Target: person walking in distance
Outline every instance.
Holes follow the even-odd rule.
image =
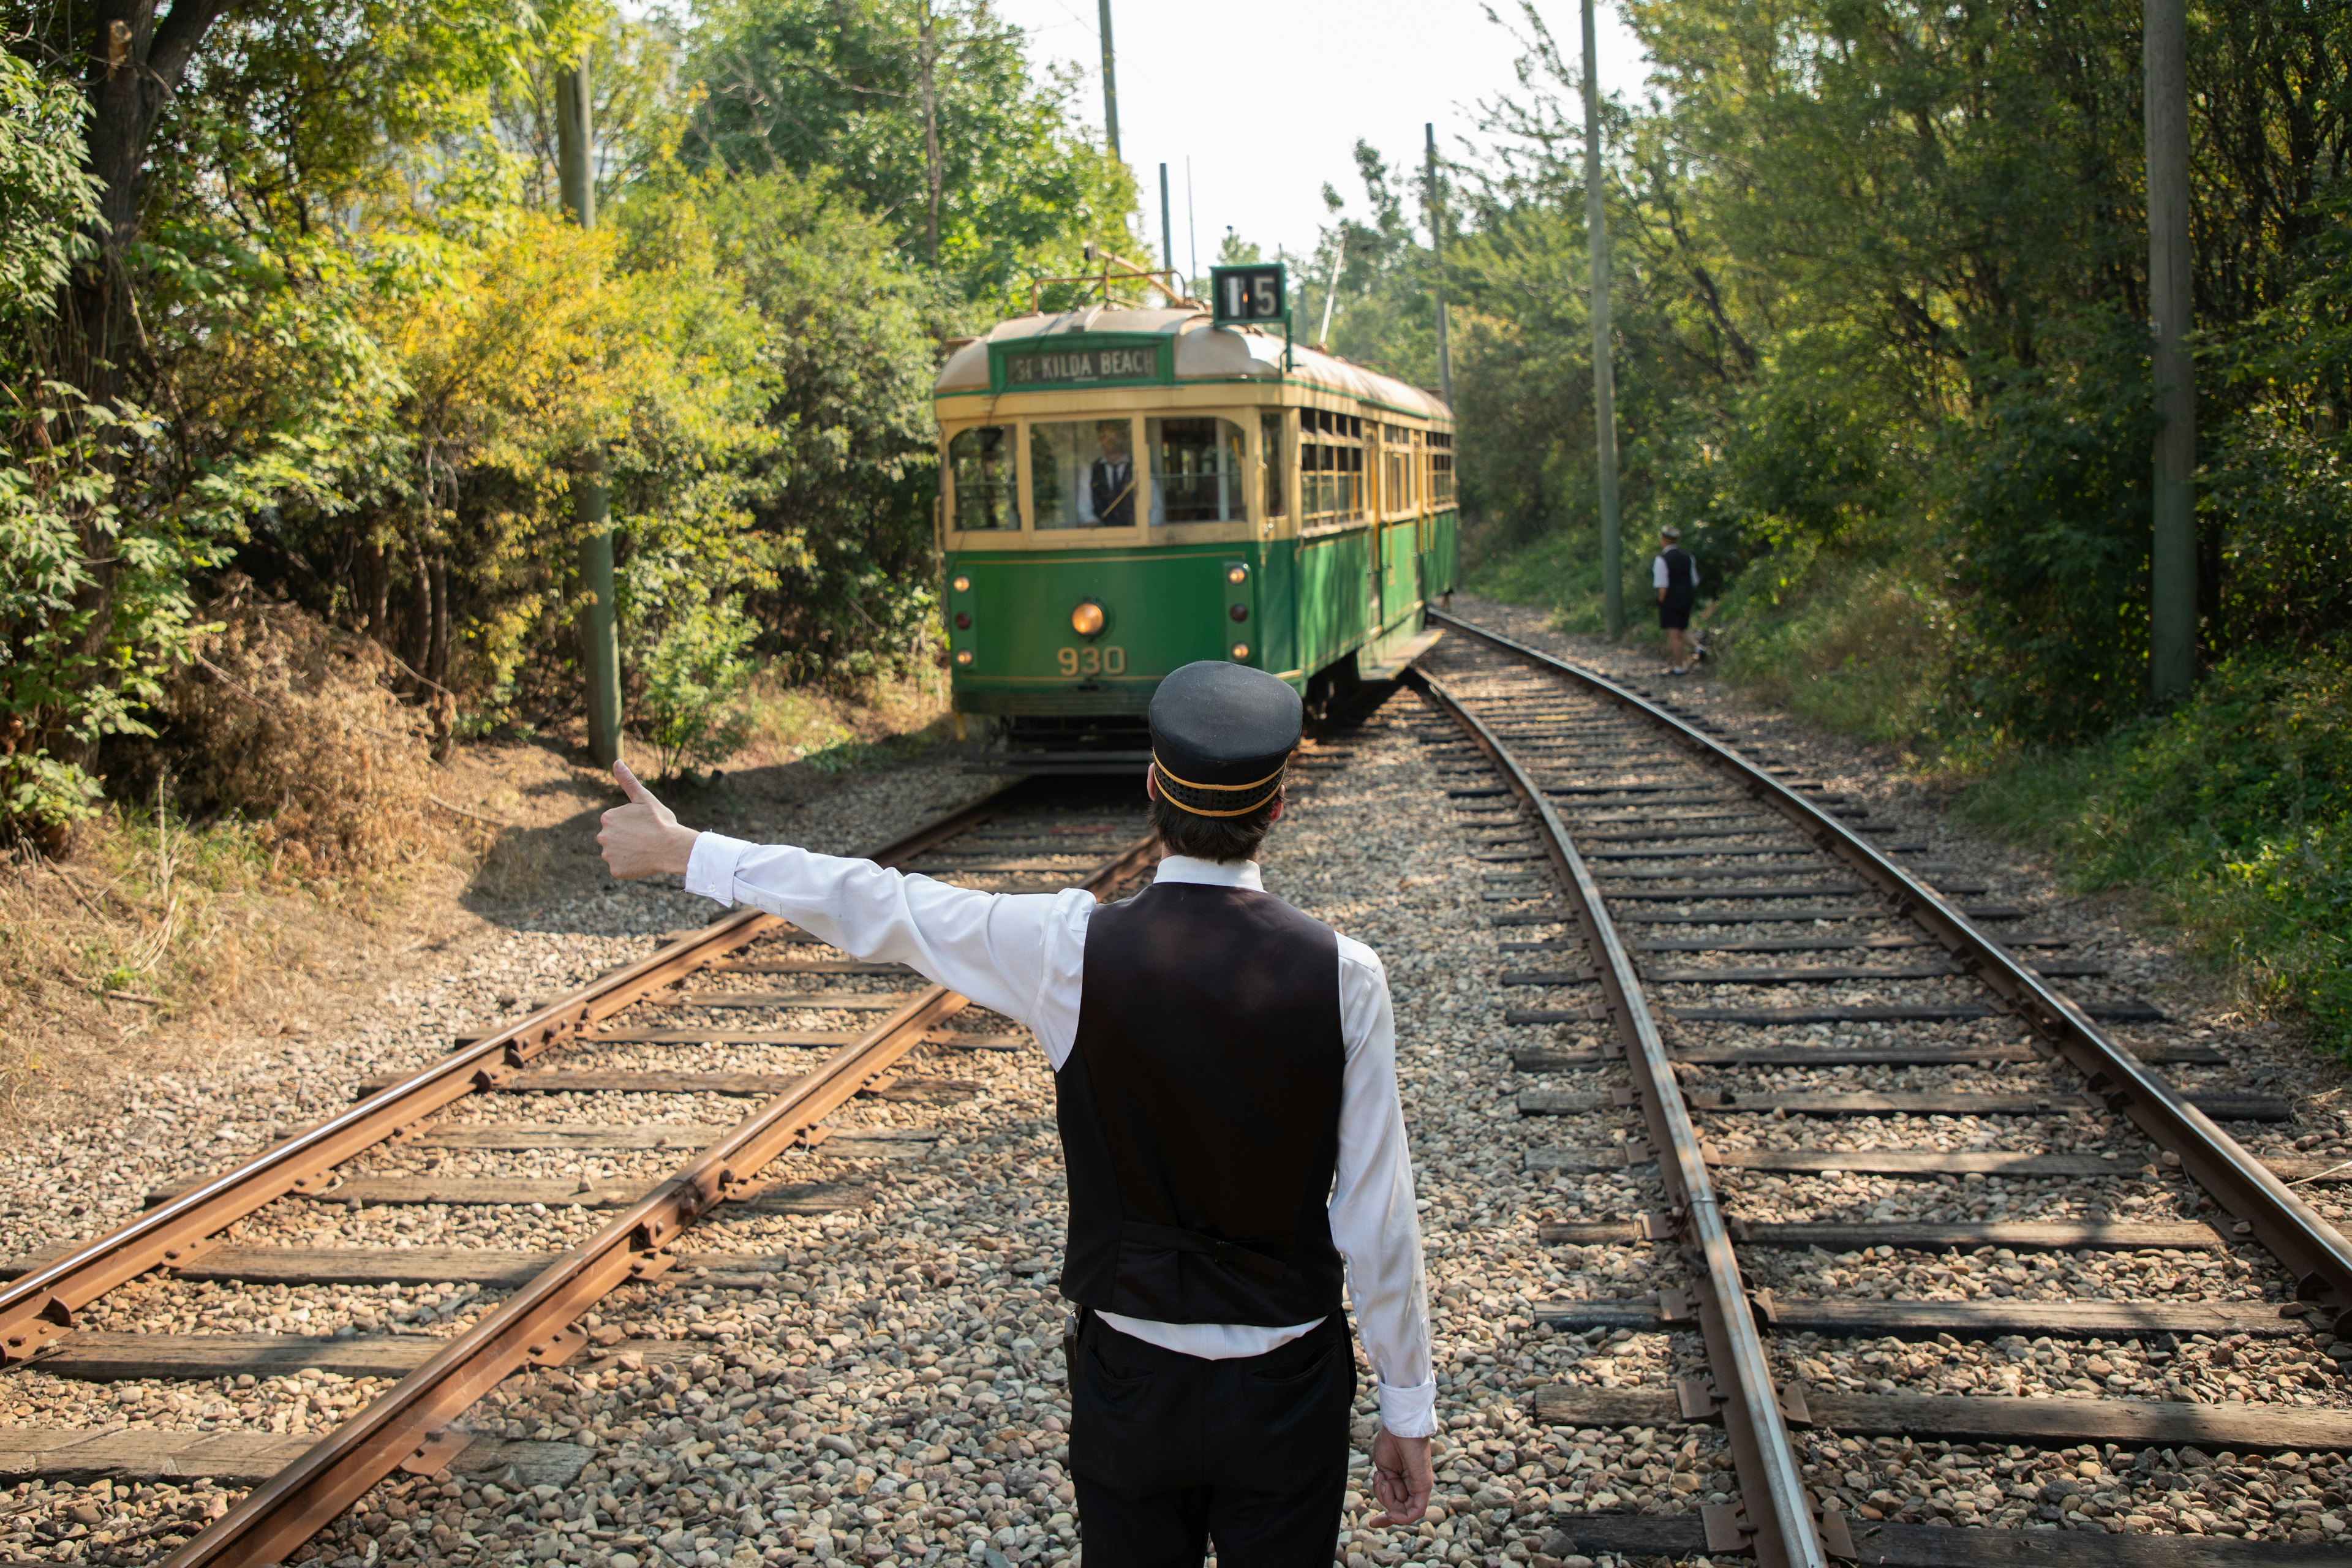
[[[1435,1396],[1420,1240],[1398,1089],[1391,1001],[1379,957],[1263,889],[1255,854],[1284,810],[1284,771],[1302,732],[1298,694],[1267,672],[1206,660],[1168,675],[1150,703],[1149,813],[1166,852],[1147,890],[1108,906],[1083,890],[1008,896],[951,888],[916,874],[688,829],[616,763],[629,804],[604,813],[599,840],[614,876],[683,875],[688,891],[773,912],[863,961],[896,961],[1031,1028],[1053,1067],[1069,1197],[1062,1293],[1076,1305],[1069,1450],[1087,1568],[1197,1568],[1213,1541],[1220,1568],[1329,1568],[1341,1513],[1357,1374],[1341,1302],[1344,1283],[1379,1393],[1371,1489],[1389,1525],[1419,1521],[1429,1501]]]
[[[1678,676],[1687,673],[1687,631],[1696,594],[1696,572],[1695,559],[1679,547],[1680,529],[1670,524],[1660,531],[1660,552],[1654,560],[1652,575],[1658,606],[1659,626],[1666,631],[1670,662],[1669,674]]]

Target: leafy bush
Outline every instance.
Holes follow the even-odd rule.
[[[2297,657],[2255,652],[2224,663],[2174,712],[2136,721],[2092,746],[2025,754],[1994,769],[1963,796],[1963,808],[1978,821],[2059,848],[2083,888],[2147,887],[2203,952],[2244,974],[2261,1000],[2307,1009],[2319,1040],[2342,1054],[2352,1051],[2352,648],[2338,641]]]

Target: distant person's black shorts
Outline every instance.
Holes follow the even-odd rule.
[[[1691,597],[1671,595],[1660,602],[1658,607],[1659,625],[1662,629],[1685,629],[1688,628],[1693,601]]]

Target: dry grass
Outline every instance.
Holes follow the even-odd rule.
[[[62,863],[20,843],[0,865],[0,1116],[38,1116],[71,1100],[71,1089],[158,1066],[189,1064],[232,1034],[277,1033],[316,977],[374,944],[411,895],[446,885],[483,849],[490,829],[436,804],[430,716],[390,689],[393,665],[368,643],[337,634],[299,611],[231,594],[207,609],[220,628],[168,687],[154,737],[120,746],[104,760],[119,797],[104,816],[79,827]]]

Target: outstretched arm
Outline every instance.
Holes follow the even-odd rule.
[[[824,856],[790,846],[761,846],[687,828],[620,763],[614,772],[630,801],[604,814],[599,841],[614,876],[634,879],[666,872],[684,876],[688,890],[726,905],[751,903],[865,961],[897,962],[990,1009],[1034,1028],[1056,1070],[1066,1058],[1074,1040],[1085,928],[1096,900],[1078,889],[1054,894],[1002,895],[961,889],[856,858]]]

